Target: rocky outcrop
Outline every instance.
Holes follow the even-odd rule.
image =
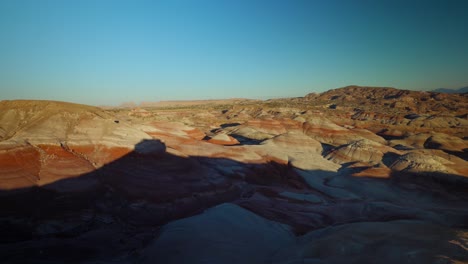
[[[457,172],[449,167],[449,164],[453,164],[452,162],[441,157],[435,156],[428,156],[427,154],[419,152],[410,152],[404,155],[403,155],[396,160],[391,166],[393,170],[409,172],[418,173],[438,173],[457,174]]]
[[[460,138],[440,133],[435,133],[428,137],[424,144],[422,145],[426,148],[431,149],[440,149],[445,151],[454,152],[468,152],[468,141]]]
[[[208,141],[209,142],[213,144],[224,145],[228,146],[241,144],[236,139],[226,134],[224,134],[220,133],[210,138]]]
[[[321,154],[323,150],[322,146],[320,142],[302,133],[292,132],[287,132],[289,133],[282,134],[270,139],[260,143],[265,146],[274,146],[279,148],[283,151],[288,152],[296,152],[305,154],[312,153]]]
[[[302,128],[305,134],[323,143],[335,146],[343,145],[360,139],[364,139],[368,137],[382,141],[382,139],[372,133],[367,131],[363,129],[359,129],[355,131],[338,125],[323,117],[319,117],[315,118],[311,118],[307,119],[307,121],[303,123]]]
[[[297,121],[289,119],[254,119],[248,121],[241,125],[225,129],[228,133],[236,136],[240,136],[244,138],[261,141],[267,139],[292,131],[300,130],[301,123]]]
[[[279,163],[287,165],[288,164],[296,168],[307,170],[316,170],[335,171],[340,167],[324,159],[321,155],[323,149],[321,143],[314,139],[300,132],[291,132],[283,134],[262,142],[260,146],[256,146],[253,148],[259,155]]]
[[[361,139],[363,140],[354,141],[349,144],[343,145],[332,150],[326,155],[326,158],[335,162],[336,163],[341,164],[353,162],[362,162],[370,164],[377,164],[381,162],[383,157],[385,153],[390,152],[396,153],[399,152],[394,149],[376,142],[365,139]]]

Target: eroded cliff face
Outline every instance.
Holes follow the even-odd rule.
[[[305,97],[263,101],[237,100],[214,104],[208,103],[138,109],[118,109],[104,110],[95,107],[50,101],[0,101],[0,229],[4,235],[0,243],[0,255],[4,261],[61,263],[65,261],[98,262],[195,263],[300,263],[311,261],[318,263],[390,263],[410,261],[417,263],[468,262],[467,240],[468,204],[468,145],[467,96],[397,90],[392,88],[376,88],[351,86]]]

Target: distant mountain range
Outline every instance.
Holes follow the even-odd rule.
[[[446,93],[467,93],[468,91],[468,86],[460,88],[457,89],[453,89],[443,88],[434,89],[433,92]]]

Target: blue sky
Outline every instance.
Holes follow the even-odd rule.
[[[428,90],[441,87],[456,88],[468,85],[468,1],[403,1],[393,0],[365,1],[353,0],[331,1],[267,0],[263,1],[245,0],[169,0],[165,1],[71,0],[46,1],[0,0],[0,99],[49,99],[91,104],[116,104],[127,101],[147,101],[243,97],[256,98],[298,96],[353,84],[375,86],[390,86],[403,89]]]

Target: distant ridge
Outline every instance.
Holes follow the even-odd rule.
[[[169,100],[165,101],[149,102],[141,102],[139,106],[142,107],[164,107],[185,106],[190,106],[206,104],[211,104],[215,105],[226,104],[243,102],[248,101],[258,101],[260,100],[241,98],[231,98],[229,99],[216,99],[194,100]]]
[[[468,91],[468,86],[464,87],[463,87],[456,89],[440,88],[433,90],[433,92],[446,93],[458,93],[462,94],[463,93],[467,93]]]

